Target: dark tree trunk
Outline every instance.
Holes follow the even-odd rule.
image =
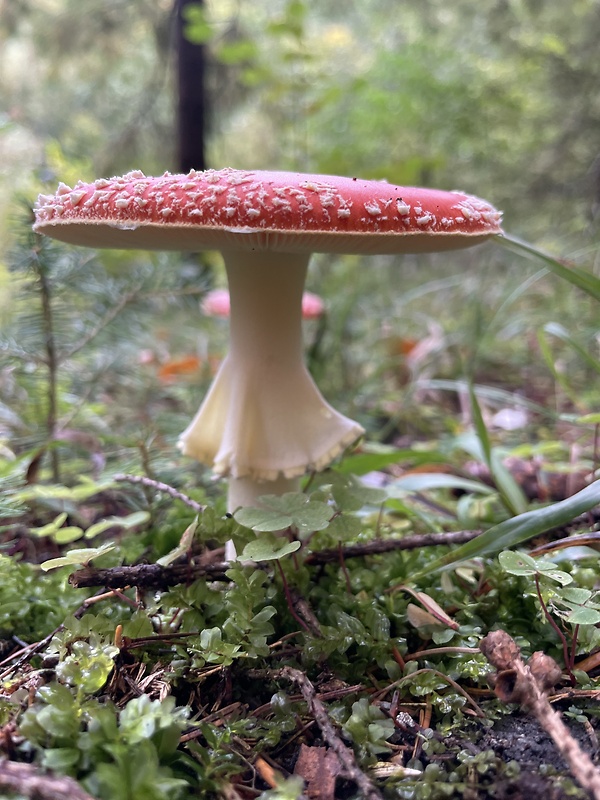
[[[205,49],[203,45],[193,43],[185,37],[185,8],[193,4],[198,5],[198,0],[176,0],[176,37],[178,88],[178,165],[181,172],[186,173],[193,169],[206,170],[205,153],[206,106],[205,87]]]

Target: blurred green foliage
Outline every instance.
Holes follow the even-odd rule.
[[[95,253],[61,246],[31,235],[29,207],[37,192],[138,167],[151,174],[174,168],[175,154],[171,0],[0,0],[0,641],[3,663],[0,720],[17,734],[15,756],[75,777],[96,797],[129,800],[234,796],[236,780],[265,798],[296,798],[300,784],[294,776],[267,790],[255,768],[257,753],[283,754],[290,769],[299,738],[316,742],[314,719],[278,672],[283,664],[303,669],[324,694],[328,714],[364,770],[409,744],[419,756],[405,762],[421,776],[384,778],[394,797],[453,797],[518,775],[518,767],[459,743],[447,751],[444,735],[470,736],[505,712],[487,692],[487,667],[477,647],[486,631],[501,625],[528,655],[539,648],[561,660],[565,635],[574,676],[584,690],[595,683],[574,661],[598,647],[597,552],[588,546],[536,559],[501,551],[568,522],[598,503],[598,485],[585,488],[598,469],[598,273],[600,9],[594,0],[572,0],[567,11],[552,0],[494,0],[488,3],[393,0],[338,1],[206,2],[189,9],[187,34],[206,47],[211,124],[208,140],[210,166],[321,171],[464,189],[503,207],[508,231],[531,240],[442,256],[314,258],[309,281],[326,299],[327,315],[306,327],[307,362],[327,397],[367,428],[367,443],[335,469],[309,479],[305,494],[274,498],[262,509],[225,516],[223,491],[205,468],[180,457],[174,443],[196,408],[226,347],[226,325],[198,314],[198,297],[224,277],[215,254]],[[130,588],[96,598],[67,584],[68,573],[81,564],[105,567],[148,562],[170,564],[219,547],[232,538],[242,556],[224,574],[136,592]],[[427,547],[310,562],[315,553],[467,528],[486,530],[480,539],[440,553]],[[432,727],[400,729],[393,711],[399,702]],[[115,482],[117,471],[148,477],[148,486]],[[69,545],[89,531],[99,546],[73,551]],[[584,719],[589,709],[580,698],[568,712]],[[181,493],[207,509],[201,515],[181,501]],[[575,523],[593,534],[594,520],[586,516]],[[417,580],[418,598],[400,589]],[[180,358],[195,368],[177,372]]]

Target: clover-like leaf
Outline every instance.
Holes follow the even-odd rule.
[[[580,605],[588,602],[593,597],[593,592],[589,589],[581,587],[569,587],[561,591],[560,596],[564,601]]]
[[[387,492],[382,489],[370,487],[363,484],[360,479],[353,475],[344,475],[332,472],[330,476],[330,490],[336,504],[340,510],[348,512],[358,511],[368,505],[381,505],[387,498]]]
[[[298,541],[290,541],[273,536],[261,536],[254,541],[247,544],[237,560],[242,561],[246,561],[250,560],[256,562],[274,560],[280,559],[298,550],[302,544]]]
[[[504,551],[499,554],[498,559],[500,564],[504,570],[510,574],[521,576],[530,576],[534,575],[538,572],[535,560],[531,557],[524,553],[513,551]]]
[[[600,621],[600,609],[591,607],[581,606],[570,609],[571,610],[566,618],[569,623],[576,625],[597,625]]]
[[[309,533],[326,528],[335,510],[325,503],[320,501],[313,501],[303,493],[287,493],[281,496],[267,495],[259,498],[261,508],[242,508],[233,515],[237,523],[256,531],[263,531],[267,532],[294,528],[300,533]]]
[[[510,574],[518,576],[530,576],[539,575],[559,583],[564,586],[572,582],[572,576],[561,570],[556,569],[555,565],[551,562],[535,559],[525,553],[512,551],[504,551],[499,554],[498,559],[503,569]]]

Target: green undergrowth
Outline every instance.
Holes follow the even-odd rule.
[[[4,646],[0,718],[12,731],[14,756],[77,779],[92,796],[102,799],[223,797],[230,787],[255,787],[255,797],[297,798],[299,782],[292,774],[299,747],[331,745],[312,718],[314,711],[282,671],[286,666],[301,670],[314,686],[341,741],[353,750],[357,766],[388,797],[461,797],[470,788],[516,779],[520,766],[502,762],[493,752],[473,750],[477,736],[507,712],[488,689],[489,667],[477,646],[487,632],[500,626],[514,637],[526,658],[537,649],[551,654],[570,672],[583,699],[569,702],[572,715],[594,714],[583,697],[595,684],[575,663],[599,647],[595,582],[597,555],[585,547],[576,557],[534,558],[504,549],[552,528],[546,503],[511,518],[499,490],[473,480],[473,486],[439,472],[373,489],[343,467],[314,477],[304,493],[266,499],[261,509],[246,509],[231,517],[210,506],[197,515],[186,502],[164,496],[164,483],[147,481],[145,486],[105,479],[72,487],[15,487],[7,494],[23,511],[0,560],[0,629]],[[504,532],[496,548],[471,541],[469,559],[439,559],[439,548],[420,547],[376,553],[376,544],[448,530],[441,506],[457,515],[466,491],[490,501],[478,525],[493,531],[492,507]],[[166,570],[188,564],[189,573],[173,585],[126,588],[94,598],[94,589],[75,589],[67,580],[82,571],[157,562]],[[118,503],[135,518],[121,526],[71,525]],[[208,575],[201,567],[230,538],[237,544],[238,560]],[[566,502],[573,516],[599,503],[600,487],[596,483]],[[379,450],[354,457],[361,473],[393,462],[392,453]],[[279,787],[273,789],[256,759],[265,757],[274,765]],[[340,783],[345,797],[362,797],[351,780]],[[20,556],[27,541],[35,551],[34,559]],[[197,490],[183,500],[203,501],[202,490]]]

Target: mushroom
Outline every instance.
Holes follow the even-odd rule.
[[[201,311],[207,316],[228,318],[230,315],[230,296],[228,290],[219,288],[208,291],[201,301]],[[323,300],[317,295],[311,292],[305,291],[302,296],[302,319],[307,320],[318,319],[323,314],[325,307]]]
[[[73,188],[60,184],[55,194],[38,198],[34,230],[71,244],[98,247],[197,251],[203,249],[219,249],[225,261],[231,301],[230,348],[201,407],[179,440],[182,452],[212,466],[216,474],[229,477],[228,509],[257,504],[259,496],[297,490],[302,474],[323,469],[363,434],[363,427],[334,410],[321,395],[303,363],[301,336],[302,293],[311,252],[374,254],[430,252],[472,246],[500,232],[500,213],[485,201],[467,194],[396,186],[385,182],[317,175],[224,169],[148,178],[138,170],[119,177],[78,184]]]

